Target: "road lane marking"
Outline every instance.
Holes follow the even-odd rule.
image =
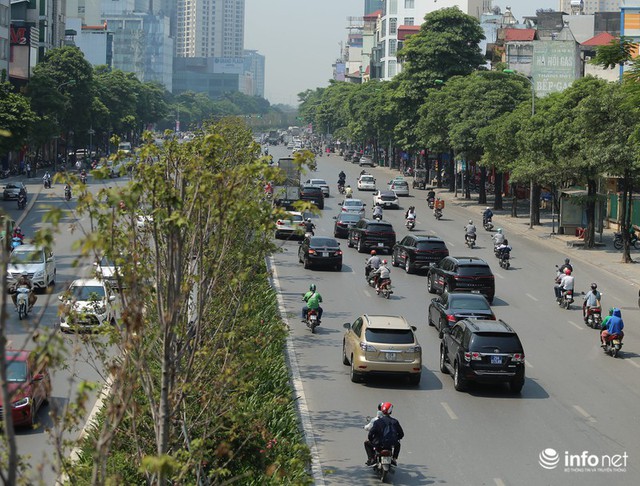
[[[525,295],[534,301],[536,301],[536,303],[539,299],[532,295],[528,293],[525,294]]]
[[[363,290],[363,291],[366,296],[370,297],[372,296],[370,292],[366,289]]]
[[[458,417],[457,416],[446,402],[441,402],[442,407],[444,408],[446,412],[452,420],[457,420]]]
[[[581,415],[587,420],[590,422],[596,422],[596,419],[589,415],[583,408],[578,405],[573,405],[573,408]]]
[[[640,368],[640,364],[639,364],[634,361],[630,359],[626,359],[625,361],[626,361],[637,368]]]
[[[525,366],[530,367],[528,368],[533,368],[533,365],[529,362],[530,361],[525,359]]]
[[[495,481],[496,486],[505,486],[505,483],[499,478],[494,478],[494,483]]]
[[[570,324],[580,330],[583,330],[583,327],[572,321],[566,321]]]
[[[496,276],[500,278],[500,279],[504,279],[505,277],[502,275],[498,273],[494,273],[494,276]]]
[[[615,295],[610,296],[615,300],[622,303],[623,302],[622,299],[621,299]]]
[[[453,243],[449,241],[447,241],[447,243],[450,247],[454,247],[457,246]]]

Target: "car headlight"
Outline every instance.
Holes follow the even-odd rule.
[[[34,273],[34,278],[38,278],[44,276],[44,272],[45,271],[41,270]]]
[[[20,408],[29,405],[30,401],[29,397],[26,397],[12,403],[12,407],[15,408]]]

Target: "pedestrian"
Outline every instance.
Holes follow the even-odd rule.
[[[32,168],[31,167],[31,163],[29,162],[27,162],[26,165],[27,178],[31,178],[31,172]]]

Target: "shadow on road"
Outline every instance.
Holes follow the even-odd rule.
[[[369,485],[380,484],[380,479],[372,468],[363,465],[359,466],[337,467],[333,464],[323,466],[325,480],[327,484],[344,485],[348,484]],[[410,464],[403,464],[401,455],[399,466],[388,478],[387,483],[398,485],[409,485],[416,486],[438,484],[445,484],[446,482],[427,475],[423,472],[426,468],[426,466]],[[365,459],[364,449],[362,451],[362,463]]]
[[[520,394],[511,392],[508,385],[504,384],[481,384],[471,383],[468,390],[468,394],[477,398],[522,400],[529,399],[548,399],[549,395],[544,389],[536,380],[527,377],[523,388]]]

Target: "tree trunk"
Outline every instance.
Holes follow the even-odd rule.
[[[487,201],[486,190],[486,181],[487,177],[486,168],[485,166],[480,167],[480,171],[479,204],[485,205]]]
[[[442,187],[442,154],[438,154],[438,157],[436,161],[436,179],[437,187],[440,188]]]
[[[533,227],[533,225],[540,225],[540,198],[541,188],[539,184],[536,184],[531,181],[530,190],[530,227]]]
[[[495,195],[494,204],[494,210],[502,210],[503,208],[502,188],[503,182],[503,172],[496,172],[495,176],[494,191]]]
[[[455,181],[456,177],[455,168],[455,159],[453,150],[451,150],[449,154],[448,172],[449,176],[449,192],[455,192]]]
[[[631,263],[634,261],[631,257],[630,249],[631,207],[632,203],[631,198],[632,191],[631,184],[631,175],[629,170],[625,170],[623,181],[622,213],[621,218],[619,209],[619,214],[620,228],[623,244],[622,263]]]
[[[470,165],[469,161],[465,161],[465,169],[463,181],[465,197],[465,199],[469,200],[471,199],[470,186]]]
[[[511,202],[512,200],[511,209],[511,217],[516,218],[518,217],[517,212],[517,196],[515,184],[511,183]]]
[[[587,179],[587,197],[586,206],[587,226],[584,233],[584,244],[585,248],[593,248],[595,245],[595,213],[597,193],[596,195],[597,188],[596,181],[592,179]]]

